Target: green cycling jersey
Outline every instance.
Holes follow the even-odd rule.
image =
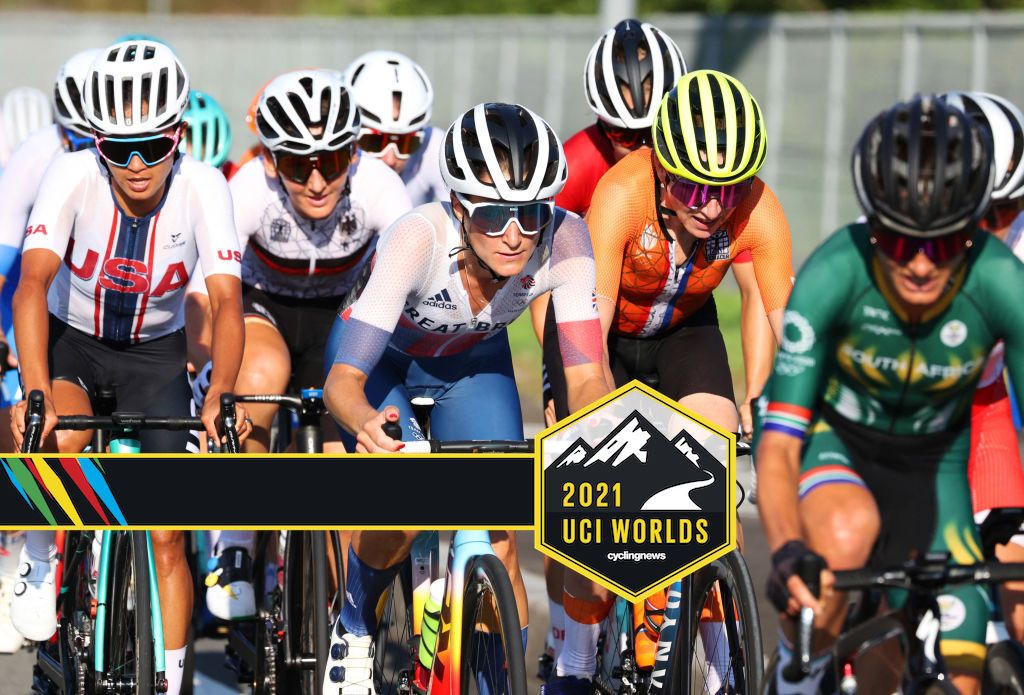
[[[882,274],[866,224],[855,224],[842,228],[813,253],[799,273],[785,313],[783,340],[775,363],[763,428],[802,437],[823,403],[852,423],[890,434],[907,435],[946,432],[966,424],[974,391],[990,352],[999,339],[1005,340],[1007,363],[1019,402],[1024,402],[1024,316],[1020,303],[1024,295],[1024,266],[1002,242],[980,231],[940,300],[915,323],[907,320]]]

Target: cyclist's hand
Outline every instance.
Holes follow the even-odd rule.
[[[793,540],[786,543],[773,553],[771,559],[772,567],[767,583],[767,593],[770,600],[779,611],[792,617],[797,615],[801,607],[810,607],[818,614],[823,610],[828,598],[833,594],[834,576],[828,569],[824,559],[806,547],[802,541]],[[813,556],[819,560],[823,569],[820,577],[821,597],[816,599],[797,573],[800,560],[806,556]]]
[[[740,419],[744,441],[751,442],[753,433],[752,402],[749,398],[739,406]]]
[[[380,412],[369,418],[356,434],[356,452],[361,453],[391,453],[399,451],[406,446],[403,442],[392,439],[383,431],[382,427],[385,422],[398,422],[400,415],[398,409],[393,406],[387,406]]]
[[[557,422],[553,399],[549,399],[545,401],[544,416],[546,426],[551,427]]]
[[[10,411],[11,421],[11,429],[16,449],[20,451],[23,444],[25,429],[25,416],[28,405],[27,398],[13,406]],[[57,414],[52,399],[49,395],[44,395],[44,424],[41,432],[40,443],[44,442],[57,425]]]
[[[206,433],[214,441],[224,445],[227,440],[226,435],[220,435],[220,392],[207,392],[202,408],[201,417]],[[242,404],[235,404],[236,423],[235,428],[240,442],[244,442],[247,437],[253,432],[253,421]]]

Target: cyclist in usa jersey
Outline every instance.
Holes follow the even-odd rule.
[[[424,70],[407,56],[393,51],[372,51],[357,58],[345,71],[345,80],[359,108],[361,121],[359,147],[362,153],[378,158],[401,176],[414,206],[443,199],[448,195],[440,171],[441,131],[429,124],[433,100],[432,86]]]
[[[451,192],[447,201],[420,206],[396,222],[381,236],[371,273],[354,303],[343,309],[332,333],[325,401],[359,451],[392,452],[403,447],[381,430],[385,420],[399,422],[409,437],[421,437],[409,400],[414,396],[431,396],[436,404],[431,415],[431,435],[441,439],[521,439],[522,423],[506,328],[539,293],[550,291],[558,312],[558,342],[563,353],[573,406],[580,408],[611,391],[604,374],[604,357],[594,301],[594,268],[586,226],[578,216],[555,207],[553,198],[564,184],[566,172],[562,146],[545,121],[518,104],[480,104],[458,118],[445,135],[441,171]],[[407,553],[415,533],[355,532],[349,555],[346,602],[332,640],[346,643],[345,658],[330,662],[323,693],[372,691],[372,675],[365,665],[376,621],[374,607]],[[527,626],[525,593],[512,534],[495,531],[491,536],[515,586],[522,625]]]
[[[89,433],[51,435],[57,414],[89,414],[95,386],[112,387],[119,409],[163,416],[188,416],[191,397],[186,374],[183,311],[185,287],[197,265],[202,265],[213,309],[213,352],[216,364],[201,415],[208,434],[215,437],[220,395],[233,387],[241,358],[244,337],[241,310],[240,258],[227,185],[219,171],[178,152],[182,115],[188,99],[188,76],[176,56],[163,44],[133,40],[108,47],[96,57],[85,80],[84,113],[95,134],[96,148],[58,156],[47,170],[26,229],[20,282],[14,298],[15,331],[21,350],[21,367],[26,391],[38,389],[45,394],[44,440],[49,451],[80,452],[89,441]],[[193,592],[181,531],[152,531],[167,653],[169,695],[179,692]],[[30,639],[47,640],[56,627],[52,532],[30,532],[22,556],[21,578],[11,607],[12,623]],[[188,433],[142,432],[142,450],[153,452],[183,452]],[[21,443],[25,401],[12,410],[14,437]],[[243,408],[238,408],[239,434],[247,437],[250,427]],[[115,92],[102,86],[114,82],[122,86]]]
[[[0,176],[0,299],[0,342],[7,342],[10,350],[7,367],[17,367],[11,303],[20,273],[19,263],[21,247],[30,213],[46,168],[61,152],[73,152],[93,145],[90,129],[82,114],[81,91],[87,71],[98,50],[77,53],[62,65],[55,80],[54,93],[54,112],[58,123],[32,133],[14,153]],[[0,421],[8,416],[7,408],[21,400],[20,378],[18,372],[12,369],[3,378],[0,397]],[[4,427],[0,437],[0,450],[10,451],[14,448],[9,428]]]

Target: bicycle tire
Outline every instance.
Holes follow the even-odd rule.
[[[595,689],[604,695],[618,695],[622,689],[624,679],[628,678],[633,671],[631,667],[634,654],[634,635],[632,627],[632,614],[628,603],[620,599],[616,599],[610,610],[601,623],[598,641],[597,664],[593,681]]]
[[[477,681],[477,672],[489,674],[495,683],[504,680],[504,688],[497,691],[503,695],[527,695],[526,667],[521,628],[513,589],[506,570],[495,555],[481,555],[472,559],[465,589],[461,631],[462,640],[461,691],[463,695],[483,693]],[[490,662],[486,654],[480,654],[478,649],[474,649],[474,638],[477,624],[486,619],[497,620],[504,657],[500,665]]]
[[[708,690],[707,680],[715,681],[707,664],[718,656],[718,645],[712,646],[710,654],[700,634],[701,616],[709,602],[715,602],[722,612],[724,636],[729,653],[726,657],[725,674],[718,674],[736,693],[754,693],[764,678],[764,661],[756,599],[751,578],[742,557],[735,551],[702,568],[690,576],[689,601],[684,590],[683,605],[690,606],[688,644],[679,633],[672,646],[670,660],[671,677],[666,684],[666,694],[718,692],[718,687]],[[698,658],[698,639],[705,658]],[[686,653],[680,652],[685,643]]]
[[[391,584],[374,636],[373,670],[375,691],[376,695],[398,695],[402,686],[402,678],[412,678],[416,655],[413,649],[411,573],[411,561],[407,559]]]
[[[990,646],[987,651],[983,674],[982,691],[988,695],[1024,695],[1024,646],[1012,640],[1006,640]]]
[[[318,695],[322,692],[322,679],[326,669],[329,646],[330,628],[327,594],[326,541],[323,531],[310,532],[289,532],[285,548],[285,574],[284,629],[288,642],[285,658],[287,669],[287,692]]]
[[[116,533],[109,537],[115,545],[110,566],[111,593],[107,613],[106,658],[102,678],[109,683],[133,683],[132,691],[138,695],[154,695],[154,661],[152,632],[148,542],[144,531],[133,531],[126,533]],[[129,593],[134,604],[129,608]]]

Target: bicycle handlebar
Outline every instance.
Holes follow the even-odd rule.
[[[925,593],[948,586],[967,584],[991,584],[1024,579],[1024,563],[980,563],[972,565],[943,565],[938,562],[926,562],[887,570],[864,569],[836,572],[835,590],[842,591],[875,588],[900,588]]]
[[[74,415],[57,417],[56,430],[85,430],[98,429],[110,431],[157,429],[174,431],[191,430],[203,431],[205,427],[200,417],[171,417],[147,416],[143,413],[129,412],[116,412],[108,416],[90,416]],[[26,429],[22,446],[22,453],[35,453],[39,448],[45,412],[44,397],[42,391],[34,390],[29,394],[25,418]],[[227,439],[226,447],[229,453],[239,453],[240,445],[235,424],[235,397],[231,394],[223,394],[221,398],[220,409],[223,430]]]
[[[402,454],[418,454],[441,453],[453,454],[468,453],[534,453],[534,442],[529,440],[455,440],[449,441],[429,440],[405,442]]]

